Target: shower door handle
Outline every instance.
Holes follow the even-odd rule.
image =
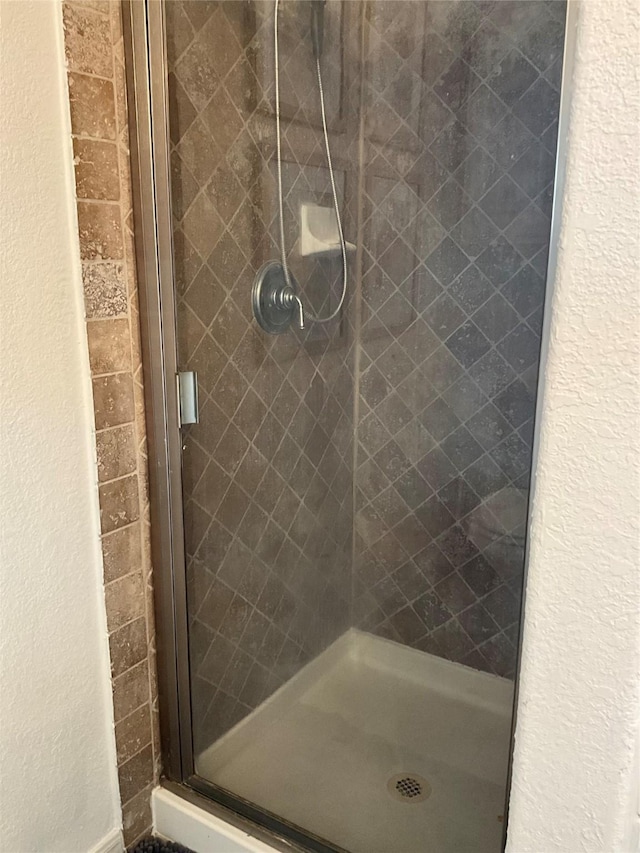
[[[198,396],[197,373],[194,371],[184,371],[178,373],[176,376],[178,396],[178,409],[179,427],[188,424],[199,423],[199,409]]]

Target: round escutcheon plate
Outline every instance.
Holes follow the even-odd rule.
[[[281,301],[277,298],[283,291],[286,286],[286,281],[281,261],[272,260],[265,263],[256,274],[252,289],[252,305],[253,313],[259,325],[269,334],[280,334],[287,331],[296,315],[295,307],[291,306],[283,306]],[[292,285],[295,289],[295,282],[290,275]]]

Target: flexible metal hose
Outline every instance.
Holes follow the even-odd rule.
[[[343,267],[343,279],[340,299],[336,308],[326,317],[320,318],[305,310],[306,317],[316,323],[327,323],[334,319],[339,313],[344,303],[347,290],[347,254],[339,208],[327,126],[323,84],[319,56],[316,56],[316,68],[318,83],[324,139],[335,213],[338,227]],[[284,220],[284,209],[282,181],[281,132],[280,99],[279,70],[279,34],[278,17],[280,0],[275,0],[274,36],[276,130],[277,170],[279,213],[279,225],[281,258],[286,284],[291,287],[291,279],[286,254]]]

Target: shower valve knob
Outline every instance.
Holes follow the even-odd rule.
[[[261,327],[270,334],[280,334],[288,330],[296,317],[299,330],[305,330],[305,318],[303,304],[295,289],[295,280],[289,274],[289,284],[282,265],[279,261],[268,261],[257,273],[252,290],[252,306],[254,316]]]
[[[301,300],[290,285],[285,285],[285,287],[274,292],[274,301],[276,305],[285,309],[292,309],[297,311],[298,315],[298,326],[301,331],[305,328],[304,308]]]

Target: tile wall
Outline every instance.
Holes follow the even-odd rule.
[[[556,0],[418,3],[369,1],[365,22],[365,212],[357,472],[356,617],[359,626],[414,647],[502,675],[514,674],[524,554],[523,547],[555,159],[565,4]]]
[[[64,2],[64,30],[76,183],[77,211],[89,354],[93,389],[106,608],[111,662],[116,744],[125,841],[128,846],[151,829],[150,790],[158,778],[160,759],[157,718],[151,566],[149,554],[149,523],[144,410],[138,315],[138,302],[133,243],[129,157],[120,2]]]
[[[178,307],[179,360],[184,369],[198,370],[201,423],[185,428],[183,463],[192,686],[192,714],[196,752],[241,719],[347,628],[350,621],[352,529],[353,389],[354,338],[350,300],[335,322],[272,338],[252,320],[250,297],[252,280],[263,262],[279,257],[277,212],[273,72],[273,3],[178,2],[167,4],[172,189],[174,202],[174,238]],[[286,235],[292,273],[304,283],[307,306],[323,314],[335,303],[341,279],[341,262],[335,258],[310,262],[295,251],[300,203],[332,204],[322,139],[318,97],[310,59],[309,10],[306,4],[286,3],[281,16],[282,86],[283,173]],[[327,97],[327,112],[346,229],[353,232],[357,194],[356,126],[349,117],[357,77],[340,60],[340,37],[356,4],[344,4],[343,14],[331,18],[332,36],[326,58],[327,82],[337,82]]]

